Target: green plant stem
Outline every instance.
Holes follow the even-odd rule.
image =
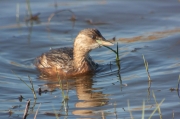
[[[148,80],[151,81],[151,80],[148,68],[148,63],[145,58],[143,54],[142,56],[143,56],[144,63],[148,77]]]
[[[35,99],[37,99],[36,95],[33,84],[32,80],[28,74],[28,77],[32,87],[31,89],[33,93]]]
[[[63,90],[63,86],[60,78],[58,75],[59,81],[59,83],[62,95],[63,99],[62,101],[64,104],[65,99],[65,95]]]
[[[30,86],[20,77],[13,71],[12,72],[13,74],[23,82],[26,86],[32,90]]]
[[[32,80],[29,75],[28,77],[31,84],[31,87],[20,77],[13,71],[11,72],[24,83],[32,92],[34,96],[34,99],[37,99],[36,95],[32,81]]]
[[[67,105],[68,96],[65,96],[63,88],[63,84],[62,83],[59,75],[57,75],[58,79],[59,79],[59,83],[62,95],[63,99],[62,101],[64,109],[66,113],[67,116],[67,110],[66,103]]]
[[[119,58],[118,46],[118,42],[117,44],[117,48],[118,49],[114,50],[111,48],[107,46],[102,45],[101,40],[96,40],[97,42],[98,43],[103,46],[109,49],[115,53],[116,55],[116,61],[117,61],[121,60]],[[117,51],[116,52],[116,50],[117,50]]]
[[[117,45],[117,51],[116,51],[111,48],[107,46],[102,45],[105,47],[111,50],[112,51],[116,54],[116,61],[120,61],[119,57],[118,48],[118,42]]]

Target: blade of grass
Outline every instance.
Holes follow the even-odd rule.
[[[162,116],[160,106],[159,108],[158,104],[156,100],[156,97],[154,93],[154,91],[152,91],[154,100],[156,104],[157,107],[158,105],[158,110],[160,118],[161,119],[162,119]]]
[[[13,71],[11,72],[24,83],[32,92],[35,100],[36,99],[37,99],[36,95],[33,84],[32,79],[31,80],[30,76],[28,76],[31,86],[31,87],[20,77]]]
[[[53,105],[53,108],[56,119],[59,119],[58,114]]]
[[[63,86],[60,78],[58,76],[59,80],[59,83],[61,91],[63,98],[63,102],[65,98],[64,90],[63,92]]]
[[[27,7],[29,16],[32,16],[32,13],[29,0],[26,0]]]
[[[145,58],[143,54],[142,56],[143,56],[144,63],[148,77],[148,80],[151,81],[151,80],[148,67],[148,63]]]
[[[117,46],[116,53],[117,51],[116,56],[116,60],[119,61],[119,51],[118,44],[117,42]]]
[[[37,110],[35,114],[34,119],[36,119],[39,109],[41,105],[41,103],[40,103]]]
[[[28,74],[28,77],[31,84],[32,88],[31,88],[34,96],[35,98],[36,99],[37,99],[36,95],[33,84],[32,80]]]
[[[19,13],[20,15],[19,8],[19,3],[17,3],[16,8],[16,21],[19,22]]]
[[[149,118],[147,119],[151,119],[151,118],[154,114],[156,111],[161,105],[165,99],[165,97],[158,105],[158,107],[156,104],[156,107],[152,113],[151,114]]]
[[[117,105],[115,101],[114,106],[114,114],[116,115],[116,119],[118,118],[117,114],[116,105]]]
[[[119,60],[118,43],[117,43],[117,47],[116,50],[113,49],[107,46],[102,45],[101,40],[96,40],[98,44],[98,43],[103,46],[111,50],[112,51],[116,54],[116,59],[118,62],[120,59]],[[116,51],[117,50],[117,51]]]
[[[174,119],[174,111],[173,109],[172,115],[172,119]]]
[[[24,83],[28,88],[32,90],[30,86],[20,77],[13,71],[11,72]]]
[[[145,111],[145,101],[143,99],[142,111],[142,119],[144,119]]]
[[[116,51],[111,48],[107,46],[102,45],[101,40],[96,40],[96,42],[103,46],[107,48],[116,54],[116,64],[118,68],[118,75],[120,75],[120,68],[121,70],[120,65],[119,51],[118,48],[119,50],[118,46],[118,42],[117,44]],[[120,76],[119,76],[121,83],[122,81]]]
[[[129,100],[127,100],[128,104],[128,110],[130,114],[131,119],[134,119],[132,113],[130,109],[130,105]]]
[[[57,72],[57,76],[59,80],[59,83],[62,95],[63,99],[62,100],[63,106],[66,113],[66,115],[68,115],[67,110],[67,105],[66,107],[68,98],[67,94],[66,96],[65,96],[63,88],[63,85],[60,78],[59,74]]]

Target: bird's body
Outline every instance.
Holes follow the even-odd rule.
[[[74,46],[73,48],[69,48],[67,47],[50,50],[49,52],[45,53],[44,53],[39,57],[37,59],[35,64],[41,73],[52,76],[58,76],[56,75],[67,76],[74,76],[91,73],[94,73],[97,67],[97,64],[93,62],[90,56],[89,57],[89,52],[93,49],[94,49],[100,46],[101,45],[111,45],[113,44],[107,41],[106,41],[99,31],[95,29],[84,29],[78,34],[74,42]],[[103,44],[99,44],[96,40],[100,40],[102,43]]]

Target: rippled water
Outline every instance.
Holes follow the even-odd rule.
[[[142,117],[142,112],[143,100],[145,103],[145,116],[147,119],[156,108],[156,103],[153,97],[153,91],[155,93],[157,104],[164,100],[160,107],[163,119],[169,119],[173,117],[178,118],[180,105],[177,91],[169,90],[172,88],[177,88],[179,73],[180,75],[180,56],[179,52],[180,40],[180,2],[175,0],[169,1],[156,0],[146,1],[137,0],[119,1],[108,1],[104,0],[98,1],[64,1],[60,0],[54,1],[31,1],[30,6],[33,14],[40,13],[39,19],[30,22],[28,17],[27,2],[19,0],[14,1],[0,1],[1,12],[0,33],[0,91],[0,118],[22,118],[27,100],[30,99],[31,101],[28,118],[33,118],[38,107],[40,104],[40,108],[37,115],[37,119],[46,118],[54,119],[56,114],[62,118],[111,118],[126,119],[131,117],[131,112],[133,117],[138,119]],[[59,88],[59,84],[57,79],[42,77],[36,69],[34,65],[35,58],[45,52],[52,48],[67,47],[71,47],[74,39],[80,30],[91,27],[99,29],[104,37],[108,39],[115,37],[119,45],[120,65],[121,70],[119,72],[115,59],[115,54],[107,48],[102,47],[91,52],[92,58],[100,65],[97,72],[94,76],[84,76],[75,78],[70,78],[62,81],[63,87],[63,91],[69,96],[68,105],[64,106],[62,102],[63,97],[62,92]],[[20,77],[29,84],[28,75],[32,79],[37,95],[37,99],[33,100],[33,95],[31,91],[18,77]],[[148,81],[148,77],[145,69],[142,54],[144,55],[149,65],[149,71],[152,81],[150,86]],[[161,115],[156,111],[152,118],[157,119]],[[38,88],[41,87],[43,91],[42,95],[38,95]],[[50,22],[47,21],[54,12],[58,13],[52,17]],[[25,98],[21,101],[17,98],[21,95]],[[111,48],[116,49],[116,44]],[[76,18],[75,22],[71,18]]]

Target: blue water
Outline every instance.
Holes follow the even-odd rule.
[[[138,0],[134,1],[130,0],[112,1],[65,1],[61,0],[57,1],[30,1],[31,12],[34,14],[40,13],[38,21],[26,22],[28,14],[26,1],[18,0],[14,1],[0,1],[0,20],[0,87],[0,118],[22,118],[27,100],[31,98],[31,103],[28,118],[33,118],[40,103],[40,108],[38,112],[37,119],[41,118],[52,119],[56,118],[54,112],[61,114],[60,118],[66,118],[70,119],[79,118],[117,118],[119,119],[130,118],[130,114],[128,108],[130,109],[134,118],[141,118],[142,114],[142,107],[143,99],[145,102],[145,117],[148,118],[155,108],[155,102],[153,96],[153,90],[158,103],[165,99],[161,106],[161,110],[163,119],[167,119],[172,118],[173,111],[176,118],[179,116],[179,98],[177,92],[168,90],[171,88],[177,88],[178,79],[180,70],[179,40],[180,24],[179,18],[180,6],[179,2],[174,0],[170,1],[154,1],[142,1]],[[52,48],[67,47],[72,47],[73,41],[80,30],[91,27],[90,28],[98,28],[106,39],[116,38],[115,45],[111,47],[115,50],[117,41],[119,45],[120,65],[121,69],[118,74],[118,68],[115,61],[115,53],[104,47],[94,50],[90,53],[93,59],[100,65],[96,74],[92,76],[79,77],[75,79],[71,78],[62,81],[65,94],[67,93],[69,98],[68,103],[68,110],[65,111],[62,101],[63,97],[57,79],[47,78],[40,76],[34,65],[35,58],[45,52]],[[36,103],[31,91],[18,77],[22,78],[26,83],[30,84],[27,76],[31,76],[37,95]],[[149,65],[149,71],[152,81],[149,89],[147,74],[144,65],[142,54],[144,55]],[[77,21],[71,21],[72,13],[68,11],[60,12],[62,10],[72,10],[75,16]],[[48,19],[56,10],[59,13],[52,18],[49,24]],[[159,118],[159,114],[157,110],[152,118],[155,119]],[[38,96],[38,89],[40,86],[44,92]],[[24,98],[21,103],[18,98],[21,94]],[[9,116],[9,109],[14,113]],[[130,103],[130,107],[128,107],[128,99]],[[127,38],[132,38],[129,42]]]

